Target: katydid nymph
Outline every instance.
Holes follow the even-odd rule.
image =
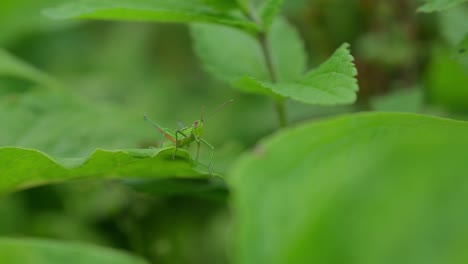
[[[202,138],[203,134],[204,126],[204,111],[202,110],[201,118],[199,120],[195,120],[191,125],[184,127],[174,131],[170,129],[165,128],[154,122],[145,115],[144,114],[144,119],[159,131],[167,139],[174,143],[175,147],[176,148],[172,157],[174,160],[179,148],[187,146],[196,141],[197,147],[196,161],[198,161],[200,145],[202,143],[208,146],[211,150],[210,159],[207,167],[210,174],[212,175],[211,166],[214,157],[215,151],[214,146]],[[213,111],[212,114],[217,112],[226,105],[233,102],[233,99],[232,99],[225,102]]]

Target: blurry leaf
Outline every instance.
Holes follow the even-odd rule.
[[[412,114],[372,113],[346,116],[325,121],[308,123],[298,127],[285,130],[263,141],[250,153],[242,157],[235,167],[230,184],[233,190],[237,240],[236,263],[304,263],[391,264],[443,263],[460,264],[468,262],[466,247],[468,240],[468,212],[465,207],[468,194],[467,162],[468,150],[468,123]]]
[[[114,264],[144,264],[148,262],[138,257],[129,255],[125,253],[113,249],[105,248],[87,244],[47,240],[31,239],[0,238],[0,263],[7,263],[36,264],[60,264],[64,263],[75,264],[87,264],[91,263]]]
[[[60,87],[60,84],[54,79],[48,75],[40,71],[23,61],[17,58],[5,50],[0,48],[0,76],[3,75],[16,77],[25,79],[34,82],[43,86],[51,88],[55,88]]]
[[[54,159],[41,152],[36,150],[11,147],[0,147],[0,193],[12,191],[23,188],[50,183],[61,182],[72,179],[87,177],[95,178],[136,177],[166,177],[170,176],[187,177],[202,177],[202,174],[194,169],[194,165],[186,151],[180,151],[175,160],[171,159],[174,152],[174,147],[170,147],[162,149],[139,149],[117,150],[97,150],[88,157],[80,158],[68,158]]]
[[[415,59],[416,51],[411,39],[399,28],[392,28],[391,30],[383,32],[373,32],[365,34],[359,38],[356,44],[356,51],[359,57],[365,60],[379,64],[383,64],[383,66],[392,67],[400,67]]]
[[[428,98],[431,103],[442,106],[454,111],[468,111],[468,91],[467,87],[468,81],[468,68],[463,67],[459,60],[455,59],[451,50],[439,50],[434,52],[426,72],[425,74],[426,84],[428,91]]]
[[[448,43],[452,45],[456,45],[461,42],[468,33],[468,7],[463,9],[461,5],[459,8],[454,8],[438,14],[439,19],[437,20],[440,33],[445,39]]]
[[[63,2],[63,0],[43,0],[39,1],[35,0],[8,0],[4,1],[0,1],[0,26],[1,30],[0,39],[0,46],[5,46],[13,43],[17,40],[34,33],[51,31],[65,27],[72,23],[69,22],[57,24],[56,22],[44,17],[40,12],[43,8]]]
[[[422,110],[423,104],[423,93],[421,89],[415,88],[410,89],[401,89],[382,96],[374,97],[370,102],[373,110],[382,111],[412,112],[416,113]]]
[[[269,28],[277,14],[281,11],[281,7],[284,1],[282,0],[267,0],[263,5],[261,11],[260,10],[260,15],[262,19],[263,24],[265,28]]]
[[[468,0],[426,0],[426,3],[418,8],[419,13],[420,12],[426,12],[443,11],[457,5],[467,1]]]
[[[238,6],[236,0],[200,0],[204,3],[212,7],[221,11],[227,11],[235,8]]]
[[[468,72],[468,33],[463,40],[456,46],[455,51],[455,56],[454,54],[455,59],[459,61],[465,68]]]
[[[248,10],[251,0],[236,0],[238,4],[242,9],[247,10]]]
[[[256,30],[257,26],[253,23],[239,17],[219,12],[211,6],[195,0],[79,0],[54,8],[47,9],[43,12],[51,18],[62,19],[78,18],[89,19],[119,20],[134,21],[176,22],[209,22],[223,24],[252,30]]]
[[[91,103],[69,94],[58,92],[46,92],[35,90],[38,92],[30,92],[23,94],[13,94],[0,98],[0,123],[4,126],[0,131],[0,146],[14,146],[39,149],[53,155],[66,156],[75,156],[86,155],[96,148],[138,148],[145,139],[152,138],[156,139],[162,137],[143,121],[142,113],[126,111],[112,105],[100,105]],[[156,140],[151,143],[157,144]]]

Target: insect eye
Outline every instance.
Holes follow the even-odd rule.
[[[197,127],[199,124],[198,120],[197,122],[196,120],[194,123],[194,127],[195,125]]]

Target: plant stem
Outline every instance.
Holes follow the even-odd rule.
[[[247,17],[252,21],[256,23],[263,28],[262,31],[257,34],[257,38],[260,44],[261,49],[264,57],[268,73],[269,73],[270,79],[273,83],[277,83],[278,79],[273,62],[271,50],[268,41],[268,35],[266,31],[263,27],[262,22],[256,13],[254,8],[251,5],[248,12],[245,12]],[[286,115],[285,110],[285,102],[284,98],[277,97],[274,103],[276,111],[278,115],[280,127],[286,127],[287,123]]]

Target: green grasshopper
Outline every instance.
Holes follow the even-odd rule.
[[[191,125],[181,128],[175,131],[167,128],[165,128],[154,122],[145,114],[143,118],[165,136],[164,137],[174,143],[176,148],[172,157],[174,160],[179,148],[186,147],[190,146],[191,143],[196,142],[197,144],[197,148],[196,161],[198,161],[200,145],[203,143],[211,149],[211,153],[209,163],[207,167],[212,176],[211,166],[213,158],[214,158],[215,150],[214,146],[202,138],[204,127],[204,111],[202,110],[201,118],[199,120],[195,120]],[[235,101],[232,99],[227,101],[214,110],[212,113],[213,114],[217,112],[226,105]]]

